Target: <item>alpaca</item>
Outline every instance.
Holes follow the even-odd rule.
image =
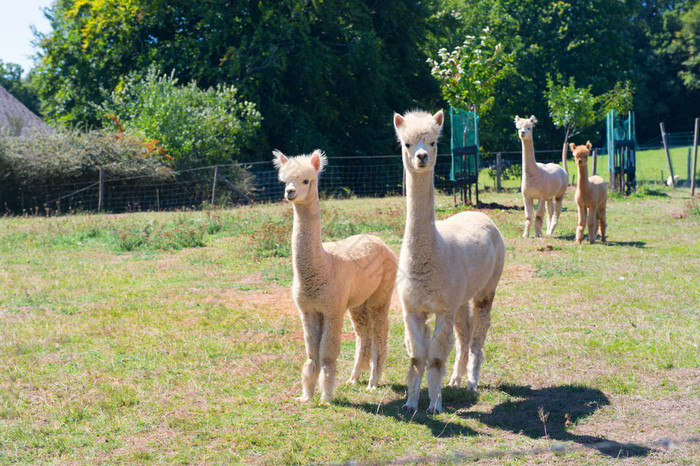
[[[462,212],[442,221],[435,221],[434,188],[434,170],[437,154],[437,141],[443,125],[443,111],[438,111],[435,115],[422,111],[412,111],[403,116],[394,113],[394,127],[402,148],[402,155],[406,176],[407,213],[405,232],[399,259],[400,276],[397,280],[397,289],[402,308],[405,330],[405,344],[411,361],[407,377],[408,394],[403,409],[409,412],[417,411],[421,381],[426,365],[429,396],[428,414],[442,412],[441,387],[446,371],[447,360],[454,343],[453,328],[457,338],[456,359],[449,386],[459,387],[463,376],[467,373],[467,390],[476,392],[480,368],[483,358],[482,348],[490,325],[490,313],[497,286],[504,266],[505,246],[499,230],[485,214],[477,212]],[[432,340],[426,320],[434,312],[435,324]]]
[[[583,238],[584,231],[587,223],[589,244],[594,244],[598,227],[599,229],[602,243],[606,241],[606,218],[607,184],[599,175],[588,176],[587,161],[592,146],[589,140],[585,146],[581,145],[577,146],[573,143],[569,145],[577,164],[578,174],[578,180],[575,195],[575,199],[578,209],[578,222],[575,243],[580,244]]]
[[[327,162],[325,154],[318,149],[310,155],[287,157],[279,151],[274,151],[275,158],[273,162],[279,173],[279,180],[285,183],[285,198],[293,204],[294,216],[292,238],[293,283],[292,294],[302,320],[307,358],[302,370],[302,394],[299,400],[306,403],[312,399],[320,373],[321,404],[329,404],[332,399],[336,374],[336,363],[341,347],[341,338],[344,313],[349,309],[356,335],[356,347],[354,367],[347,383],[356,383],[365,369],[370,368],[368,390],[376,389],[386,360],[389,324],[388,313],[397,271],[397,260],[395,255],[378,237],[370,235],[356,235],[337,242],[322,243],[318,177]]]
[[[546,164],[536,163],[534,155],[534,145],[532,135],[532,129],[537,120],[534,115],[527,120],[516,115],[514,120],[522,143],[522,177],[521,190],[523,195],[526,223],[523,238],[529,238],[534,206],[534,200],[538,198],[538,203],[535,224],[535,237],[542,236],[543,211],[546,207],[547,215],[547,226],[546,235],[552,235],[561,213],[563,198],[568,187],[568,176],[562,167],[553,163]]]

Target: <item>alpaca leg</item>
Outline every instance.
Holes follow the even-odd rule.
[[[606,229],[607,225],[606,220],[606,214],[605,205],[603,205],[599,210],[598,215],[599,229],[600,227],[601,242],[606,242]]]
[[[547,227],[546,231],[546,235],[549,236],[551,235],[553,228],[554,206],[553,199],[551,198],[545,201],[546,219],[546,223]]]
[[[430,402],[427,412],[430,414],[437,414],[442,412],[441,393],[442,382],[446,372],[447,359],[453,347],[454,341],[453,329],[455,320],[454,314],[447,313],[437,314],[435,320],[435,330],[430,345],[428,360],[428,366],[427,377]]]
[[[542,237],[542,229],[544,212],[546,203],[544,199],[539,199],[536,213],[535,226],[535,237]]]
[[[552,218],[552,222],[549,234],[553,234],[556,226],[558,224],[558,220],[561,214],[563,201],[563,196],[559,198],[555,198],[554,203],[554,213]]]
[[[358,382],[363,371],[369,367],[370,355],[372,351],[371,332],[371,325],[369,312],[364,304],[350,310],[351,319],[353,324],[356,336],[356,344],[354,366],[350,377],[346,383],[353,384]]]
[[[321,375],[320,379],[321,397],[320,402],[323,404],[330,404],[332,397],[335,384],[337,358],[340,352],[341,346],[341,339],[343,319],[343,312],[337,312],[332,316],[327,316],[324,318],[323,327],[319,351],[319,355],[321,366]]]
[[[411,359],[411,363],[407,375],[407,401],[401,408],[408,412],[413,412],[417,411],[420,392],[420,384],[425,369],[430,335],[429,329],[426,323],[426,316],[421,313],[415,313],[405,310],[405,305],[401,304],[404,310],[405,342],[408,354]]]
[[[323,315],[316,312],[305,312],[301,311],[301,316],[304,334],[305,344],[307,355],[307,359],[302,368],[302,395],[297,399],[303,403],[310,401],[313,396],[320,369],[319,358],[319,350],[323,321]]]
[[[587,220],[587,209],[579,205],[578,208],[578,221],[576,235],[575,243],[580,244],[582,240]]]
[[[524,208],[526,220],[525,225],[525,229],[523,234],[523,238],[529,238],[534,208],[534,200],[529,198],[523,197],[524,203]]]
[[[495,292],[491,292],[480,298],[475,297],[472,304],[473,312],[471,318],[471,333],[469,353],[468,376],[467,390],[476,392],[481,367],[484,357],[482,349],[491,323],[491,311],[493,300],[495,296]]]
[[[456,388],[460,386],[462,377],[465,375],[469,354],[469,314],[470,310],[468,302],[466,306],[458,310],[455,316],[454,331],[456,338],[456,354],[453,372],[448,386]]]
[[[378,383],[382,373],[388,352],[388,343],[389,321],[388,317],[389,307],[389,301],[386,305],[372,311],[372,324],[371,362],[370,375],[367,390],[374,390],[378,387]]]
[[[590,208],[589,211],[587,224],[588,226],[588,239],[590,244],[594,244],[596,237],[597,232],[596,209],[594,208]]]

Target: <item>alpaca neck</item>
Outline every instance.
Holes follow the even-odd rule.
[[[579,191],[585,193],[589,192],[590,188],[588,177],[587,163],[577,164],[578,176],[578,182],[577,186]]]
[[[534,154],[534,144],[532,139],[524,140],[526,139],[521,139],[522,145],[522,163],[523,171],[528,175],[535,175],[537,172],[537,167]]]
[[[317,272],[322,270],[324,265],[329,261],[329,257],[323,247],[321,237],[321,223],[320,204],[317,192],[312,198],[313,200],[306,204],[293,204],[294,212],[294,217],[292,235],[292,259],[295,272],[303,276]]]
[[[406,223],[404,239],[404,245],[409,249],[415,248],[428,249],[433,249],[436,243],[437,230],[435,224],[435,199],[433,177],[432,171],[423,173],[413,174],[407,171],[406,175],[407,191],[407,208]]]

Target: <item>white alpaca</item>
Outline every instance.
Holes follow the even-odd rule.
[[[453,328],[457,338],[457,351],[454,369],[449,385],[458,387],[466,371],[468,379],[467,390],[476,391],[480,368],[483,358],[482,348],[490,325],[490,311],[504,264],[505,246],[499,230],[485,214],[476,212],[463,212],[436,223],[434,207],[434,169],[437,153],[437,142],[443,123],[443,112],[439,111],[434,115],[421,111],[414,111],[402,116],[394,113],[394,126],[402,148],[403,161],[406,171],[407,204],[406,227],[399,259],[399,274],[397,288],[402,308],[405,327],[405,344],[411,361],[407,377],[408,397],[402,409],[412,412],[417,410],[421,380],[426,366],[430,402],[427,413],[442,412],[441,387],[446,370],[447,359],[454,343]],[[435,329],[432,337],[426,321],[430,314],[435,314]]]
[[[523,237],[528,238],[530,234],[531,225],[534,208],[534,200],[538,198],[535,226],[535,237],[540,237],[542,233],[543,215],[545,207],[547,212],[547,236],[552,234],[558,222],[561,212],[563,199],[568,186],[568,176],[562,167],[553,163],[543,164],[535,162],[532,128],[537,121],[534,115],[526,120],[516,115],[514,120],[522,143],[522,177],[521,190],[523,196],[526,220],[526,224]]]
[[[300,313],[303,326],[307,358],[302,370],[302,394],[299,400],[305,403],[312,398],[321,372],[321,403],[330,403],[335,385],[336,363],[340,351],[344,313],[349,308],[356,335],[356,349],[354,367],[347,383],[356,383],[365,369],[370,366],[368,389],[376,389],[387,356],[388,312],[397,272],[396,256],[378,237],[370,235],[356,235],[337,242],[322,243],[318,176],[327,162],[324,153],[317,149],[313,154],[287,158],[282,152],[274,151],[274,163],[279,172],[279,179],[285,183],[285,198],[293,204],[294,216],[292,235],[292,259],[294,272],[292,294]]]

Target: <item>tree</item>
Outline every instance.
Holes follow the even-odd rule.
[[[545,94],[549,108],[549,115],[557,128],[564,128],[565,132],[562,154],[562,164],[568,175],[566,160],[567,155],[569,138],[579,134],[585,129],[592,125],[600,118],[600,114],[596,109],[598,98],[592,94],[590,85],[584,88],[576,88],[575,77],[570,77],[567,85],[557,83],[549,76],[547,82],[547,90]],[[556,81],[561,81],[561,74]]]
[[[222,85],[204,90],[199,89],[194,81],[180,87],[174,75],[161,76],[154,67],[143,76],[132,73],[100,108],[102,115],[122,126],[127,133],[157,144],[174,160],[175,166],[179,170],[200,166],[232,163],[254,144],[254,139],[258,134],[261,118],[254,104],[240,99],[236,87]]]
[[[27,83],[27,80],[22,78],[23,70],[21,66],[17,64],[9,62],[5,63],[0,59],[0,85],[13,95],[17,99],[35,114],[39,115],[39,101],[38,96],[34,89]]]
[[[435,1],[399,0],[390,2],[326,0],[322,1],[284,0],[273,2],[234,0],[224,3],[217,0],[166,2],[159,0],[57,0],[47,13],[54,30],[40,40],[40,59],[35,78],[48,119],[72,125],[97,126],[104,124],[96,108],[129,72],[144,72],[152,64],[183,82],[195,81],[204,89],[218,85],[234,85],[244,99],[254,103],[263,116],[262,135],[243,160],[269,159],[271,150],[276,147],[292,153],[305,152],[319,146],[332,155],[380,153],[396,145],[390,123],[392,111],[437,104],[438,87],[425,64],[426,56],[419,45],[428,32]]]
[[[496,41],[490,33],[489,28],[485,28],[480,37],[467,36],[462,45],[457,47],[450,53],[444,47],[438,51],[440,61],[429,57],[428,62],[431,66],[432,75],[440,82],[443,97],[452,107],[471,110],[478,114],[482,110],[488,110],[493,103],[493,92],[495,84],[505,75],[513,58],[513,53],[506,52],[501,43]]]

